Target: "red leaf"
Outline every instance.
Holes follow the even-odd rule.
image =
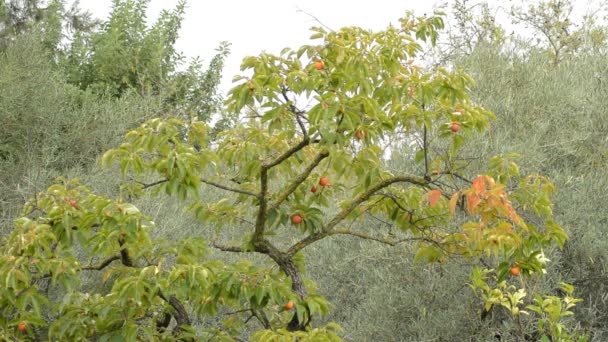
[[[429,199],[430,206],[433,207],[434,207],[441,196],[442,193],[441,190],[431,190],[427,195]]]
[[[450,204],[449,206],[451,214],[452,215],[454,215],[455,209],[456,206],[459,198],[460,193],[458,192],[457,192],[453,194],[450,200]]]
[[[467,196],[467,211],[468,209],[469,213],[472,213],[473,209],[481,202],[481,200],[477,195],[473,194]]]
[[[480,192],[485,190],[485,183],[484,178],[483,176],[479,176],[473,181],[472,186],[472,187],[476,192]]]

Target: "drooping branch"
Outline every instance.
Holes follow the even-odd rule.
[[[238,246],[226,246],[215,243],[217,242],[212,242],[212,247],[219,250],[227,252],[241,253],[250,252],[250,251],[245,250],[242,248]]]
[[[263,310],[261,310],[251,309],[252,313],[258,320],[263,326],[266,329],[271,329],[271,325],[267,316]]]
[[[105,260],[99,264],[97,265],[92,265],[86,266],[81,268],[81,270],[101,270],[111,264],[113,261],[121,259],[121,256],[117,255],[115,255]]]
[[[407,183],[424,187],[428,187],[430,182],[423,178],[412,176],[396,176],[382,181],[376,184],[354,198],[349,205],[344,208],[329,221],[320,231],[301,240],[289,248],[287,254],[291,256],[295,254],[304,248],[311,244],[328,236],[333,229],[361,204],[368,200],[379,191],[395,183]]]
[[[156,186],[169,181],[169,179],[167,178],[163,179],[150,183],[145,183],[132,178],[131,179],[131,180],[143,186],[143,189],[145,189]]]
[[[375,237],[361,232],[357,232],[346,229],[334,229],[327,234],[327,236],[336,235],[348,235],[356,237],[362,239],[369,240],[392,246],[395,246],[406,242],[421,241],[436,244],[439,242],[428,238],[422,237],[413,237],[395,240],[396,239],[390,239]]]
[[[329,156],[329,152],[325,150],[320,152],[310,164],[306,168],[302,173],[295,177],[293,181],[278,197],[275,202],[270,205],[267,211],[267,213],[279,207],[297,188],[300,185],[304,182],[315,168],[319,165],[321,161]]]
[[[214,182],[201,178],[201,182],[212,186],[217,188],[231,192],[242,194],[255,197],[259,197],[259,195],[249,191],[233,188],[219,184],[219,183]]]
[[[470,184],[472,183],[472,181],[466,178],[458,173],[454,172],[449,172],[447,173],[461,180]]]

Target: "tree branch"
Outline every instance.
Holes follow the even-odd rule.
[[[263,234],[264,232],[268,201],[268,170],[277,165],[278,165],[308,145],[310,141],[308,137],[304,137],[302,141],[289,149],[279,156],[272,162],[262,164],[260,172],[260,192],[258,197],[259,203],[258,213],[256,218],[255,229],[252,241],[258,252],[264,253],[268,253],[270,249],[276,249],[267,241],[263,241]]]
[[[123,265],[129,267],[134,267],[134,264],[132,258],[131,258],[127,249],[123,247],[120,251],[120,259]],[[119,244],[121,247],[125,244],[124,239],[120,238],[119,239]]]
[[[351,231],[346,229],[333,229],[327,236],[336,235],[348,235],[367,240],[370,240],[385,244],[392,246],[395,246],[402,243],[407,242],[418,241],[422,241],[431,243],[435,244],[438,242],[431,239],[422,237],[414,237],[396,240],[382,238],[376,237],[360,232]]]
[[[82,266],[80,270],[101,270],[106,267],[114,261],[116,260],[120,260],[122,256],[116,255],[107,259],[101,263],[97,265],[91,265],[83,267]]]
[[[306,135],[302,141],[288,150],[278,157],[273,161],[267,164],[262,164],[262,169],[264,169],[268,170],[277,165],[281,163],[303,148],[308,145],[310,141],[308,137]]]
[[[226,246],[220,245],[215,242],[212,242],[212,247],[222,251],[228,252],[241,253],[249,252],[251,251],[247,251],[240,247],[236,246]]]
[[[143,186],[143,189],[146,189],[169,181],[169,179],[167,178],[163,179],[150,183],[145,183],[137,180],[133,178],[129,178],[134,182]]]
[[[259,321],[262,324],[265,329],[271,329],[271,325],[264,311],[260,309],[261,310],[251,309],[252,313]]]
[[[287,89],[288,88],[284,87],[281,89],[281,93],[284,99],[289,106],[290,109],[294,114],[296,118],[296,122],[297,122],[301,130],[304,137],[305,138],[309,137],[305,126],[301,119],[300,115],[304,112],[295,107],[293,103],[289,98],[287,94]]]
[[[259,197],[259,195],[249,191],[233,188],[226,186],[201,178],[201,182],[215,187],[224,190],[228,191],[242,194],[255,197]]]
[[[168,298],[164,295],[159,288],[157,295],[162,299],[170,305],[174,309],[174,313],[172,315],[175,319],[177,324],[173,332],[178,333],[182,330],[181,326],[185,325],[190,326],[191,322],[186,310],[182,303],[176,297],[172,295],[172,296]]]
[[[362,203],[366,201],[379,191],[395,183],[408,183],[424,187],[428,187],[429,182],[423,178],[412,176],[396,176],[382,181],[369,188],[368,190],[360,194],[353,199],[350,204],[343,209],[337,214],[317,233],[309,236],[301,240],[288,249],[287,255],[292,256],[309,245],[330,235],[332,230],[356,208]]]
[[[296,190],[298,186],[302,184],[308,177],[315,168],[319,165],[321,161],[329,156],[329,152],[325,150],[320,152],[301,174],[299,174],[289,186],[280,194],[275,202],[271,204],[267,210],[269,212],[279,207],[287,198],[290,195]]]
[[[424,177],[426,180],[430,180],[429,172],[428,151],[428,143],[427,132],[427,128],[426,124],[424,124],[423,137],[423,145],[424,143],[423,149],[424,153],[425,171]]]

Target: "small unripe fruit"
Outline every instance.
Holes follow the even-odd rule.
[[[512,267],[511,267],[510,271],[511,275],[515,276],[519,276],[521,272],[521,268],[518,266],[514,266]]]
[[[295,304],[292,300],[289,300],[284,306],[283,308],[286,310],[290,310],[294,308]]]
[[[451,126],[451,131],[455,133],[457,133],[459,130],[459,123],[457,122],[453,122]]]
[[[298,225],[298,224],[302,223],[303,219],[301,215],[300,214],[296,214],[291,217],[291,221],[294,225]]]
[[[316,193],[318,189],[317,188],[317,187],[313,185],[310,190],[312,193]]]
[[[324,187],[329,185],[329,181],[327,177],[323,176],[324,177],[321,177],[319,181],[319,185],[323,186]]]
[[[18,330],[22,332],[24,332],[27,328],[27,324],[24,322],[20,322],[18,325]]]

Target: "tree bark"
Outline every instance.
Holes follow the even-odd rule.
[[[305,299],[307,295],[307,291],[304,285],[303,280],[301,273],[293,261],[292,257],[283,256],[277,259],[274,259],[285,274],[289,276],[292,282],[292,289],[301,299]],[[310,313],[308,313],[308,319],[305,319],[303,323],[299,321],[297,313],[294,313],[292,318],[287,327],[288,331],[293,331],[304,330],[308,324],[310,319]]]

